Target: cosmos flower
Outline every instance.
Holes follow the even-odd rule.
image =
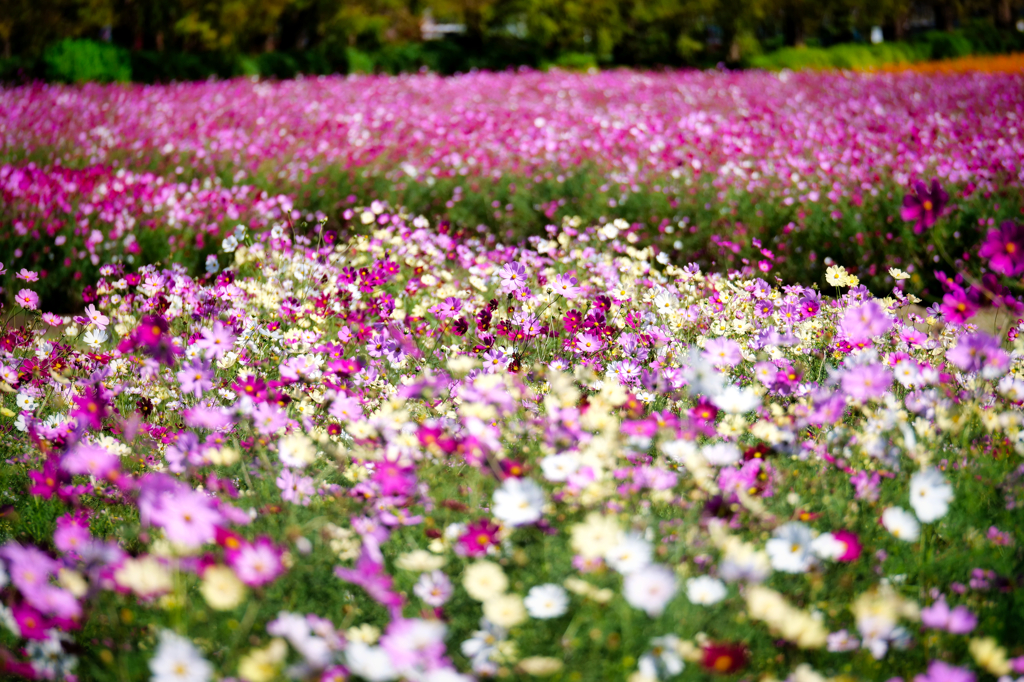
[[[926,468],[915,473],[910,480],[910,503],[919,520],[925,523],[936,521],[946,515],[953,497],[952,487],[936,468]]]
[[[895,537],[906,542],[914,542],[919,538],[920,530],[920,524],[914,515],[899,507],[889,507],[882,513],[882,522],[884,527]]]
[[[624,578],[623,595],[627,602],[633,607],[644,611],[652,618],[660,616],[677,592],[678,582],[675,576],[671,570],[659,564],[650,564],[641,569],[630,573]]]
[[[500,520],[512,526],[531,524],[541,519],[545,498],[543,491],[535,482],[527,478],[507,478],[494,494],[494,504],[492,510],[493,515]]]
[[[558,585],[549,583],[532,587],[527,594],[524,600],[524,605],[530,617],[537,619],[550,619],[559,617],[565,614],[568,608],[568,596],[565,589]]]
[[[156,650],[149,662],[149,667],[152,674],[151,682],[206,682],[213,677],[213,666],[201,654],[191,641],[169,630],[162,630],[159,636]]]
[[[765,550],[770,558],[772,566],[775,570],[791,573],[803,573],[816,563],[812,547],[813,538],[809,529],[805,524],[793,521],[779,527],[765,546]]]
[[[919,234],[927,228],[931,228],[940,216],[944,215],[949,199],[949,195],[940,185],[937,178],[933,178],[929,187],[921,180],[916,180],[912,186],[913,191],[904,197],[901,215],[903,220],[914,223],[913,229],[915,234]]]

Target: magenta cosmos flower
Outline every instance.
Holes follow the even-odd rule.
[[[914,181],[913,192],[905,196],[900,216],[907,221],[914,221],[914,234],[920,234],[924,229],[932,227],[945,210],[949,200],[949,195],[939,184],[938,180],[933,178],[931,182],[930,188],[921,180]]]
[[[979,251],[979,257],[988,259],[990,268],[995,272],[1008,276],[1016,276],[1024,272],[1024,226],[1015,224],[1011,220],[1001,223],[999,230],[990,230],[987,235],[987,239]]]

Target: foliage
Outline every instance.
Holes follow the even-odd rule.
[[[42,61],[47,79],[68,83],[80,83],[92,81],[105,83],[116,82],[126,82],[132,79],[132,70],[128,52],[116,46],[85,40],[64,40],[47,48],[43,56]]]

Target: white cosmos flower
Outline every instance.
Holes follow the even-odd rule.
[[[698,446],[692,441],[681,439],[668,441],[660,443],[661,451],[669,458],[677,463],[684,463],[688,456],[696,454],[698,450]]]
[[[630,533],[623,536],[619,543],[606,552],[605,559],[613,569],[624,575],[628,575],[646,567],[651,561],[652,551],[651,544],[637,534]]]
[[[742,457],[742,453],[737,446],[731,443],[724,442],[720,442],[703,448],[702,453],[709,464],[716,466],[727,466],[739,462]]]
[[[102,344],[107,340],[108,336],[105,331],[96,329],[90,329],[83,337],[83,341],[91,348],[95,350],[99,349]]]
[[[773,569],[789,573],[802,573],[807,571],[816,561],[811,549],[812,537],[811,531],[805,524],[798,522],[789,522],[775,530],[774,537],[766,543],[765,550],[769,557]]]
[[[22,410],[31,412],[37,407],[37,403],[34,397],[25,393],[17,393],[16,402],[19,410]]]
[[[910,480],[910,503],[921,522],[930,523],[945,516],[949,508],[949,504],[954,497],[952,488],[937,469],[927,468],[915,473]]]
[[[729,414],[743,414],[752,411],[761,405],[761,399],[755,391],[730,384],[721,393],[711,399],[712,403],[720,409]]]
[[[847,548],[846,544],[837,540],[833,534],[826,532],[815,538],[811,544],[811,548],[815,555],[823,559],[836,560],[845,553]]]
[[[524,604],[530,616],[537,619],[548,619],[560,617],[566,613],[568,606],[568,596],[564,588],[556,584],[548,583],[531,588],[524,600]]]
[[[679,653],[681,641],[677,636],[671,634],[660,637],[653,638],[651,642],[651,649],[640,657],[638,664],[638,671],[647,678],[661,679],[678,675],[683,671],[685,664]]]
[[[169,630],[163,630],[159,637],[159,642],[155,654],[148,664],[152,673],[151,682],[206,682],[211,679],[213,667],[201,654],[191,641]]]
[[[540,466],[545,478],[550,481],[557,482],[561,482],[567,480],[579,467],[579,459],[575,454],[569,453],[560,453],[562,454],[551,455],[544,458],[540,461]]]
[[[686,585],[687,597],[691,603],[706,606],[715,604],[725,598],[727,591],[725,584],[721,581],[710,576],[704,575],[686,580]]]
[[[536,522],[542,517],[542,508],[545,503],[545,498],[542,489],[531,479],[508,478],[494,494],[492,512],[495,517],[512,526],[524,525]]]
[[[675,574],[667,567],[657,564],[651,564],[626,576],[623,588],[623,596],[632,607],[644,610],[651,618],[660,616],[677,591],[677,580]]]
[[[353,641],[349,643],[345,651],[346,663],[351,672],[369,682],[386,682],[398,678],[398,673],[391,660],[391,656],[385,650],[378,646],[370,646],[362,642]]]
[[[899,539],[909,542],[914,542],[919,538],[920,530],[920,525],[914,515],[899,507],[890,507],[883,512],[882,517],[883,526],[894,536]]]

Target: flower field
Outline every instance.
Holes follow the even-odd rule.
[[[1016,681],[1024,674],[1024,341],[1018,294],[1024,269],[1024,226],[1020,225],[1024,106],[1020,74],[519,73],[193,84],[156,88],[38,87],[1,91],[4,324],[0,334],[0,663],[5,679],[451,682],[477,679],[558,680]]]
[[[843,263],[877,294],[888,290],[888,267],[902,267],[929,301],[941,295],[941,284],[930,274],[940,256],[931,240],[923,240],[899,219],[901,197],[914,179],[937,177],[950,189],[957,208],[938,229],[948,257],[981,276],[969,259],[986,227],[1020,217],[1024,146],[1020,72],[927,74],[614,72],[589,75],[565,73],[476,73],[448,79],[432,76],[316,78],[277,83],[242,80],[162,86],[37,86],[0,90],[0,216],[19,227],[0,236],[0,262],[44,271],[55,292],[81,288],[73,277],[97,277],[89,243],[121,231],[123,206],[141,202],[135,220],[150,224],[165,209],[144,194],[143,184],[110,192],[110,208],[96,197],[81,201],[71,170],[98,192],[115,186],[122,171],[162,178],[162,193],[178,194],[173,246],[138,232],[135,242],[104,238],[102,248],[116,254],[136,242],[147,249],[148,261],[172,258],[197,270],[244,213],[260,221],[277,207],[286,219],[313,224],[325,217],[338,230],[344,211],[377,199],[472,230],[482,226],[511,243],[575,215],[594,225],[620,218],[645,227],[641,236],[680,263],[697,262],[706,268],[739,269],[763,260],[754,238],[775,254],[773,269],[788,282],[820,281],[831,263]],[[204,191],[235,192],[234,196],[195,199],[195,183]],[[16,173],[34,162],[38,172]]]

